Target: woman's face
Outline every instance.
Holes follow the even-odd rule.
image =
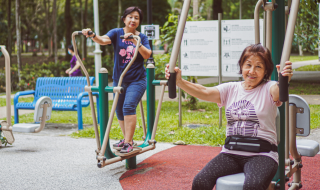
[[[71,56],[73,53],[73,51],[72,50],[68,48],[68,52]]]
[[[139,26],[140,22],[140,16],[138,12],[137,11],[133,11],[135,12],[132,12],[125,17],[124,22],[126,27],[132,28],[136,29]]]
[[[242,73],[245,83],[250,86],[255,87],[259,85],[263,79],[266,73],[266,70],[265,65],[263,60],[260,56],[252,55],[246,59],[242,67]]]

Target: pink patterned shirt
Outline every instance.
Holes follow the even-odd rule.
[[[218,106],[225,106],[225,113],[228,122],[226,128],[226,136],[235,135],[241,135],[251,137],[258,137],[268,141],[273,144],[277,144],[277,138],[275,120],[277,113],[277,108],[278,104],[274,102],[269,90],[277,81],[267,81],[269,82],[264,82],[257,87],[251,90],[246,90],[241,86],[242,82],[231,82],[218,85],[217,87],[220,93],[221,105]],[[256,153],[241,151],[229,150],[223,147],[221,152],[245,156],[263,155],[271,157],[278,163],[278,152],[260,153]]]

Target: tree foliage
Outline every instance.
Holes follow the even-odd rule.
[[[38,45],[35,49],[39,51],[39,45],[46,49],[53,47],[53,19],[52,15],[53,9],[53,0],[20,0],[21,14],[21,36],[23,43],[22,52],[31,51],[26,42],[31,40],[38,41]],[[57,0],[57,17],[56,15],[58,49],[61,49],[61,44],[64,43],[64,46],[71,43],[71,32],[81,30],[81,13],[80,0]],[[118,0],[103,0],[99,1],[99,16],[100,34],[106,34],[111,29],[117,27],[118,13]],[[8,45],[7,32],[9,27],[11,30],[13,47],[16,40],[15,27],[15,4],[11,2],[11,26],[8,25],[7,4],[9,0],[0,0],[0,44]],[[169,12],[171,7],[167,0],[159,0],[155,1],[152,1],[152,14],[153,24],[163,25]],[[129,6],[138,6],[142,9],[144,18],[143,24],[147,24],[147,1],[135,0],[130,1],[122,1],[122,11]],[[93,4],[93,0],[82,0],[82,6],[87,5],[86,27],[94,29]],[[65,12],[66,2],[70,2],[70,9]],[[85,11],[85,6],[81,8]],[[48,26],[46,23],[48,20]],[[14,49],[13,53],[16,53]],[[103,45],[102,48],[104,50]]]
[[[319,30],[317,26],[318,26],[319,19],[318,14],[318,5],[313,6],[305,0],[301,0],[295,29],[294,44],[293,44],[297,49],[300,44],[302,47],[302,49],[313,54],[315,50],[318,46],[319,40]]]

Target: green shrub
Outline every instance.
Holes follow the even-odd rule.
[[[165,68],[166,64],[168,64],[170,60],[170,54],[157,54],[152,57],[154,57],[155,65],[155,77],[157,80],[161,79],[165,79]]]
[[[62,61],[56,64],[53,62],[49,62],[48,64],[44,63],[26,64],[22,66],[20,73],[21,79],[19,83],[19,78],[17,65],[11,65],[11,85],[12,91],[18,91],[30,89],[35,89],[37,77],[65,77],[69,76],[64,71],[71,67],[69,61]],[[83,61],[83,63],[86,68],[88,72],[89,76],[95,76],[95,71],[94,56],[88,57],[86,61]],[[102,67],[108,68],[109,74],[109,78],[112,79],[113,67],[113,61],[111,56],[106,56],[102,58]],[[5,68],[0,68],[0,92],[4,92],[6,84],[5,75]],[[82,70],[83,76],[84,74]]]

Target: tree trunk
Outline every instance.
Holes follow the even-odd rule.
[[[66,46],[65,50],[66,56],[66,60],[70,60],[71,58],[71,57],[68,53],[68,46],[71,45],[71,30],[73,22],[72,19],[70,12],[71,11],[70,6],[70,0],[66,0],[65,7],[65,23],[67,23],[66,26],[66,31],[65,35],[66,41]]]
[[[8,40],[7,49],[10,56],[11,57],[12,52],[12,48],[11,33],[11,0],[9,0],[7,1],[8,5],[7,3],[8,8],[7,6],[8,10],[7,15],[8,19],[7,17],[8,23]]]
[[[43,55],[43,51],[42,48],[43,50],[42,45],[42,31],[40,28],[39,32],[39,36],[38,40],[39,44],[39,53],[40,51]]]
[[[26,37],[25,42],[26,40],[25,47],[25,52],[28,53],[29,49],[28,48],[28,44],[29,40],[28,31],[26,33]]]
[[[122,4],[121,0],[118,0],[118,17],[117,28],[120,28],[121,22],[121,18],[122,8]]]
[[[83,24],[83,28],[86,28],[87,26],[87,14],[88,0],[85,0],[85,8],[84,13]],[[84,49],[82,53],[83,53],[83,57],[86,61],[87,57],[87,41],[85,37],[84,43],[85,41],[84,45]]]
[[[57,25],[56,21],[57,11],[56,4],[56,0],[54,0],[53,3],[53,27],[54,43],[54,56],[55,64],[58,64],[57,46]]]
[[[20,76],[21,68],[21,42],[20,25],[20,20],[19,7],[20,3],[19,0],[16,0],[16,31],[17,47],[17,57],[18,69],[18,73],[19,83],[21,80],[21,74]]]
[[[218,20],[218,13],[223,13],[222,4],[222,0],[213,0],[213,6],[212,4],[213,10],[213,20]]]
[[[81,29],[83,29],[83,17],[84,19],[83,11],[82,0],[78,0],[80,1],[80,9],[81,17],[80,21]],[[85,37],[81,37],[81,42],[80,40],[81,44],[80,42],[81,48],[81,52],[84,52],[84,45],[86,41],[86,38]]]
[[[212,10],[211,12],[211,8],[209,5],[207,8],[207,20],[211,20],[211,17],[212,13],[211,15]]]
[[[196,19],[199,17],[199,4],[198,0],[193,0],[193,18]]]
[[[52,35],[50,31],[51,31],[50,28],[49,17],[50,19],[50,1],[46,0],[44,0],[44,7],[46,15],[46,25],[48,40],[47,38],[48,42],[48,57],[51,57],[52,53],[51,42],[52,41],[51,38]]]

